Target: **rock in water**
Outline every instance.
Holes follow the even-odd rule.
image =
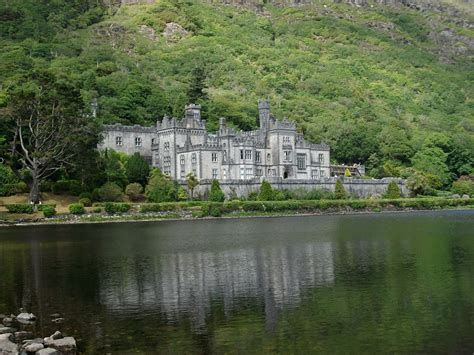
[[[35,355],[60,355],[60,354],[57,350],[50,348],[45,348],[36,352]]]
[[[30,313],[21,313],[16,317],[17,321],[22,322],[30,323],[35,321],[36,320],[36,316],[34,314]]]
[[[0,337],[0,354],[5,355],[15,355],[19,354],[17,345],[11,341],[13,335],[9,334],[1,334]]]
[[[9,317],[5,317],[2,322],[4,325],[8,327],[12,325],[13,323],[13,318]]]
[[[20,331],[14,333],[15,339],[16,342],[20,342],[27,339],[32,339],[33,337],[33,333],[28,331]]]
[[[46,345],[51,348],[58,350],[61,354],[75,354],[76,352],[76,342],[74,338],[72,337],[63,337],[65,338],[55,340],[50,338],[48,338],[47,342],[45,339],[45,345]]]
[[[31,353],[35,353],[40,350],[43,349],[44,349],[44,345],[40,343],[34,343],[30,344],[25,347],[24,348],[25,351]]]
[[[63,336],[61,332],[57,331],[55,333],[50,336],[50,338],[54,340],[61,339],[63,338]]]

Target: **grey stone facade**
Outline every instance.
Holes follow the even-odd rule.
[[[259,129],[252,131],[239,131],[227,126],[225,118],[220,119],[218,131],[212,134],[207,132],[205,120],[201,119],[201,111],[199,105],[190,105],[186,107],[184,118],[180,119],[164,117],[162,121],[158,121],[155,127],[111,125],[105,126],[103,143],[99,147],[112,149],[130,154],[138,152],[144,156],[150,158],[154,167],[159,167],[164,173],[177,180],[184,180],[189,173],[193,173],[199,180],[244,181],[277,178],[301,181],[318,181],[330,177],[330,147],[324,143],[314,144],[305,141],[303,135],[297,132],[295,123],[285,118],[279,121],[270,114],[270,104],[266,101],[259,101]]]

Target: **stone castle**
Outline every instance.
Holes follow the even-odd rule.
[[[200,106],[192,104],[186,107],[184,118],[180,119],[164,117],[162,121],[158,121],[155,127],[108,125],[104,127],[104,139],[100,148],[111,149],[129,154],[137,152],[149,160],[152,166],[160,168],[164,173],[177,180],[185,180],[188,174],[193,174],[200,180],[244,180],[276,178],[295,180],[319,180],[330,176],[330,147],[324,143],[312,144],[306,141],[301,133],[297,132],[295,123],[285,118],[281,120],[274,118],[270,111],[269,101],[258,101],[259,117],[259,128],[252,131],[239,131],[226,125],[225,117],[220,119],[218,131],[211,134],[206,131],[206,121],[202,119]]]

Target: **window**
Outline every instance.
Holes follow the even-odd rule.
[[[252,151],[250,150],[245,150],[245,159],[247,160],[251,160],[252,158]]]
[[[155,145],[155,140],[156,142],[155,138],[152,138],[151,142],[153,146],[154,143]]]
[[[267,155],[267,164],[270,163],[271,159],[271,155],[269,152]]]
[[[223,161],[226,162],[227,160],[227,151],[224,150],[223,153]]]
[[[325,175],[325,171],[324,170],[320,170],[320,177],[324,177]]]
[[[171,175],[171,157],[169,156],[165,156],[163,160],[163,173],[166,175]]]
[[[185,165],[185,157],[186,156],[182,155],[180,157],[180,165]]]
[[[213,153],[212,152],[211,157],[212,162],[217,162],[217,153]]]
[[[122,138],[121,136],[117,136],[116,139],[116,145],[118,146],[122,146]]]
[[[142,145],[142,138],[140,137],[135,137],[135,146],[137,147],[141,147]]]
[[[318,179],[319,175],[318,174],[318,170],[315,169],[311,171],[311,178],[314,179]]]
[[[164,145],[164,151],[167,151],[165,152],[169,151],[170,147],[170,143],[169,142],[165,142]]]
[[[255,154],[255,158],[256,162],[261,162],[261,153],[260,151],[256,151]]]
[[[197,169],[195,168],[193,169],[192,170],[192,174],[197,177]]]
[[[290,144],[290,137],[288,136],[284,136],[283,139],[283,144]]]
[[[244,151],[242,148],[240,151],[240,159],[243,160],[244,158]]]
[[[222,177],[224,180],[227,179],[227,173],[226,169],[222,169]]]
[[[185,179],[186,177],[185,171],[183,167],[182,166],[180,173],[180,175],[181,179]]]
[[[320,164],[324,164],[324,154],[320,153],[318,157],[318,160]]]
[[[256,169],[256,176],[263,176],[263,170],[261,169]]]
[[[246,171],[246,178],[249,179],[253,177],[253,169],[251,168],[247,168]]]
[[[282,153],[284,153],[284,161],[289,161],[293,160],[291,158],[291,151],[286,150]]]
[[[212,177],[213,179],[217,179],[218,177],[218,169],[212,169]]]
[[[245,170],[242,166],[240,169],[240,179],[243,180],[245,179]]]
[[[305,170],[306,168],[306,154],[297,154],[297,166],[298,170]]]
[[[197,162],[196,157],[196,153],[192,153],[191,160],[192,164],[196,164],[196,160]]]

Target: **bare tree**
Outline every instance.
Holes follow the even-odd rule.
[[[84,132],[85,124],[85,117],[79,109],[80,98],[79,93],[68,87],[59,88],[49,82],[43,83],[39,81],[39,85],[35,86],[34,90],[22,91],[13,95],[9,107],[9,115],[13,121],[14,135],[12,151],[31,176],[30,193],[30,201],[35,204],[40,203],[40,183],[62,168],[72,164],[78,150],[76,149]],[[66,93],[60,91],[63,90],[70,90]]]

